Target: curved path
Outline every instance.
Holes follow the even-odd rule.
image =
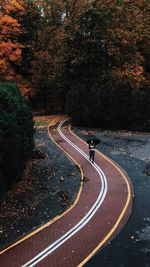
[[[65,120],[56,126],[49,129],[49,133],[54,142],[73,160],[75,161],[81,172],[81,187],[75,202],[65,213],[60,216],[55,218],[54,221],[47,224],[36,232],[26,237],[22,240],[2,252],[0,258],[0,266],[7,267],[27,267],[31,266],[48,267],[71,267],[82,266],[88,261],[91,256],[109,241],[123,228],[131,212],[132,202],[132,194],[131,190],[132,186],[130,180],[125,172],[109,158],[97,151],[94,165],[88,160],[88,149],[87,144],[69,130],[68,126],[61,127],[67,122]]]

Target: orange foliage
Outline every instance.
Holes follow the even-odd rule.
[[[117,69],[118,68],[113,68],[113,75],[121,78],[126,78],[130,79],[132,84],[137,87],[141,85],[139,84],[145,80],[144,74],[144,70],[142,66],[138,65],[134,64],[136,65],[130,65],[126,63],[122,66],[122,69],[121,67]]]
[[[2,6],[5,11],[6,14],[10,14],[12,12],[24,12],[24,5],[23,1],[19,0],[3,0],[2,2]]]
[[[149,34],[149,6],[148,1],[138,0],[129,1],[129,0],[122,1],[112,0],[98,0],[97,3],[102,16],[103,16],[106,21],[110,20],[107,27],[107,51],[109,56],[113,58],[113,76],[121,78],[128,78],[134,85],[139,86],[145,80],[144,65],[144,58],[141,53],[138,49],[138,44],[144,40],[145,43]]]
[[[1,34],[0,32],[1,38],[5,39],[3,40],[7,39],[9,37],[11,37],[17,34],[20,34],[21,33],[20,26],[16,19],[13,19],[11,16],[7,15],[3,15],[1,11],[0,15],[1,23]]]
[[[22,76],[18,75],[16,75],[16,82],[18,86],[19,87],[22,94],[27,98],[31,97],[35,95],[35,92],[31,87],[28,81],[22,78]]]
[[[15,74],[15,72],[12,65],[12,62],[16,64],[20,64],[22,57],[21,55],[23,46],[17,41],[18,37],[21,33],[21,27],[16,18],[11,16],[11,11],[15,14],[19,12],[23,12],[24,10],[23,4],[22,1],[14,0],[4,0],[1,5],[0,18],[1,23],[0,28],[0,80],[3,81],[8,81],[14,80]]]

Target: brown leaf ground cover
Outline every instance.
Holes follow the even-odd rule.
[[[34,154],[33,158],[29,161],[22,180],[14,185],[12,189],[8,191],[5,199],[0,207],[0,249],[2,249],[27,233],[51,220],[53,218],[68,208],[75,198],[80,186],[80,174],[74,163],[71,162],[50,139],[47,132],[47,128],[43,124],[52,126],[65,116],[56,116],[36,117],[35,120],[38,125],[36,129],[34,138],[35,142],[35,150],[41,152],[39,153],[45,156],[40,157],[39,154]]]
[[[89,138],[97,138],[101,141],[97,146],[98,149],[119,164],[127,173],[132,181],[134,194],[133,195],[133,207],[131,215],[126,225],[120,233],[106,246],[89,261],[85,265],[85,267],[100,267],[98,266],[108,267],[112,266],[119,267],[131,267],[135,265],[137,267],[146,267],[150,266],[150,200],[149,196],[150,188],[150,133],[146,133],[122,131],[103,131],[96,129],[74,128],[75,132],[86,141]]]
[[[8,193],[0,208],[0,250],[34,229],[44,224],[62,212],[74,201],[80,185],[80,176],[76,167],[49,138],[46,125],[50,124],[53,125],[57,124],[59,120],[65,118],[63,115],[56,116],[43,116],[35,118],[36,130],[34,138],[35,140],[35,148],[45,155],[43,158],[33,156],[32,161],[29,161],[22,180],[15,185]],[[122,131],[121,132],[101,131],[97,129],[94,130],[82,128],[74,128],[74,131],[86,141],[88,138],[95,137],[99,139],[101,143],[96,147],[110,157],[126,170],[133,182],[135,194],[135,207],[137,207],[137,218],[140,218],[139,229],[142,229],[143,223],[140,227],[140,222],[145,223],[144,219],[149,213],[141,207],[141,203],[144,203],[149,202],[149,196],[150,180],[148,171],[150,167],[150,137],[149,133],[134,133]],[[129,236],[134,235],[135,235],[133,227],[129,225],[132,228],[129,231]],[[146,189],[144,194],[145,200],[143,201],[143,195],[141,195],[141,188]],[[138,209],[144,211],[144,215],[138,213]],[[126,234],[126,239],[128,236],[128,232]],[[135,226],[135,222],[133,222],[133,226]],[[136,245],[134,250],[137,250]],[[123,245],[119,247],[124,247]]]
[[[35,122],[35,126],[38,127],[44,127],[48,125],[53,126],[55,125],[60,121],[68,117],[66,115],[58,114],[59,115],[44,116],[37,116],[34,118]]]

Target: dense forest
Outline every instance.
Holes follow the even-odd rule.
[[[150,23],[149,16],[150,6],[148,0],[32,0],[0,0],[0,122],[0,144],[3,149],[0,154],[0,163],[4,170],[1,176],[10,177],[8,167],[13,157],[8,157],[9,152],[6,148],[9,142],[12,153],[16,150],[14,168],[21,156],[26,160],[31,152],[33,145],[33,119],[29,106],[29,102],[34,111],[44,111],[48,113],[66,113],[71,115],[73,122],[78,125],[111,129],[125,129],[145,131],[150,131],[150,91],[149,60],[150,45],[149,40],[150,32]],[[22,169],[25,163],[21,163],[18,175]],[[6,164],[4,168],[4,159]]]
[[[9,81],[15,81],[25,96],[29,98],[34,109],[43,109],[49,112],[65,112],[71,115],[73,120],[77,124],[105,128],[142,130],[146,131],[150,129],[150,119],[149,121],[150,107],[149,51],[150,47],[149,42],[150,31],[149,10],[150,8],[149,1],[141,0],[96,0],[94,1],[88,0],[1,0],[0,9],[1,28],[0,35],[1,40],[0,45],[0,79],[2,82]]]

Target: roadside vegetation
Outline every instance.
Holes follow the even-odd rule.
[[[33,146],[33,135],[34,131],[33,126],[33,119],[31,111],[29,106],[27,102],[21,94],[15,83],[1,83],[0,86],[0,149],[0,192],[2,196],[8,188],[21,177],[27,161],[31,154]]]
[[[150,79],[149,72],[150,68],[149,61],[149,2],[142,0],[137,1],[101,0],[25,0],[1,1],[0,8],[0,18],[1,22],[0,35],[0,145],[0,179],[2,188],[6,188],[21,175],[27,160],[31,153],[33,145],[33,119],[27,100],[35,112],[44,111],[44,114],[65,113],[72,117],[72,122],[77,125],[107,129],[123,129],[145,131],[150,131]],[[36,126],[47,126],[47,121],[36,122]]]
[[[49,138],[47,131],[48,125],[54,127],[60,120],[71,117],[75,130],[85,141],[89,138],[100,138],[99,149],[125,169],[135,184],[135,191],[137,195],[137,210],[144,213],[149,214],[143,207],[149,207],[150,170],[149,147],[149,133],[135,135],[132,131],[150,132],[150,38],[150,5],[148,0],[26,0],[0,0],[0,222],[0,249],[4,247],[31,230],[45,223],[65,210],[73,202],[80,187],[80,177],[76,167]],[[132,239],[135,245],[134,258],[137,253],[145,255],[141,259],[142,263],[149,258],[149,251],[146,247],[141,251],[139,239]],[[143,237],[143,229],[147,230],[149,218],[145,218],[141,215],[134,213],[141,225],[145,225],[141,232]],[[129,240],[128,232],[123,240],[126,245]],[[127,250],[124,256],[129,255],[130,246],[125,246]],[[87,182],[87,178],[83,176],[83,182]],[[139,158],[135,158],[139,152]],[[111,253],[105,253],[110,255],[112,262]]]
[[[0,68],[0,81],[16,81],[22,93],[30,99],[34,110],[44,110],[44,112],[56,113],[65,112],[72,116],[74,124],[111,129],[128,129],[144,131],[150,131],[150,122],[149,118],[150,110],[150,105],[149,46],[149,5],[148,1],[138,0],[129,1],[95,0],[55,0],[51,1],[43,0],[9,0],[2,2],[0,14],[1,22],[1,31],[0,35],[1,39],[0,48],[1,53]]]

